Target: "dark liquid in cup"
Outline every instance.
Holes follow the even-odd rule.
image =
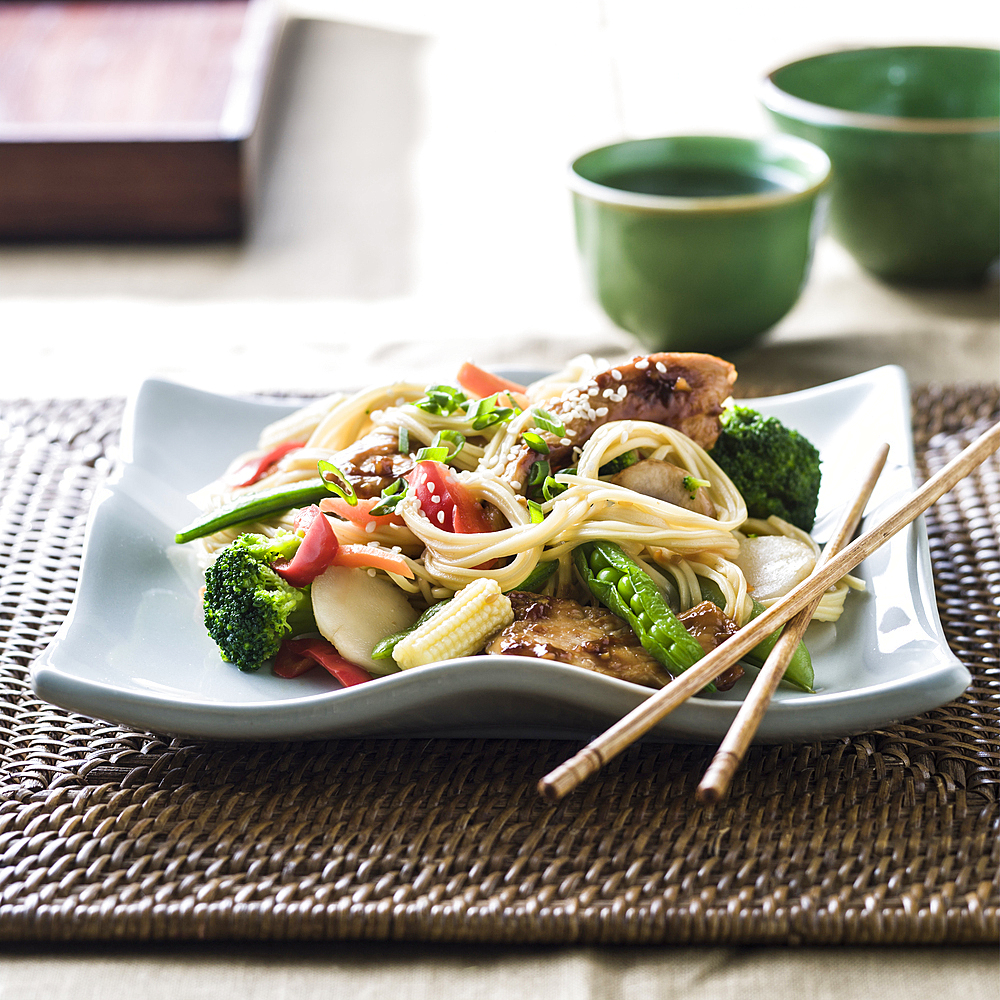
[[[752,173],[716,168],[671,166],[638,168],[607,175],[602,181],[605,186],[636,193],[687,198],[739,196],[785,190],[781,185]]]

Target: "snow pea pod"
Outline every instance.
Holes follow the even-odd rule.
[[[783,680],[808,693],[813,693],[814,672],[809,651],[801,640],[786,668]],[[744,661],[756,667],[762,667],[781,634],[783,628],[778,628],[742,657]],[[725,600],[721,590],[712,580],[700,576],[699,581],[703,597],[725,611]],[[751,597],[753,608],[747,623],[767,610],[762,604]]]
[[[555,572],[558,567],[558,560],[539,561],[534,568],[524,580],[511,590],[530,592],[538,592]]]
[[[595,540],[578,546],[573,553],[576,569],[598,600],[630,625],[645,649],[675,676],[686,670],[704,655],[702,648],[671,610],[653,581],[616,543]],[[705,690],[714,690],[714,685],[709,685]]]
[[[445,599],[429,606],[411,626],[385,637],[374,646],[371,653],[372,659],[376,660],[391,659],[396,645],[404,638],[427,621],[450,603],[450,599]]]
[[[320,478],[258,492],[244,494],[222,507],[208,512],[177,532],[175,539],[178,545],[245,522],[252,522],[271,515],[314,503],[330,494],[328,488]]]

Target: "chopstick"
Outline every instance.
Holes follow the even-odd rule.
[[[778,602],[659,691],[651,696],[567,761],[542,778],[537,785],[540,794],[551,801],[561,798],[645,733],[676,707],[722,673],[743,656],[765,636],[779,627],[923,512],[1000,447],[1000,424],[996,424],[979,437],[880,523],[850,544]]]
[[[706,804],[714,804],[724,795],[760,724],[789,662],[803,636],[822,598],[821,593],[790,619],[759,672],[748,694],[701,781],[696,792],[697,799]],[[834,533],[819,558],[813,572],[819,569],[843,548],[855,531],[887,458],[889,446],[884,443],[879,449],[854,501],[843,515]]]

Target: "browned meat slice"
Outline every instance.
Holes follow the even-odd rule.
[[[630,363],[598,373],[588,382],[568,390],[557,399],[546,404],[545,409],[559,419],[566,428],[566,436],[561,438],[547,431],[540,433],[550,449],[546,457],[554,470],[570,466],[574,447],[582,447],[598,427],[609,421],[631,419],[661,423],[683,432],[704,448],[711,448],[720,433],[719,414],[736,378],[736,371],[732,364],[711,355],[694,353],[659,353],[633,359]],[[503,476],[510,481],[525,484],[532,464],[543,456],[523,444],[507,463]]]
[[[712,517],[716,516],[715,507],[704,488],[688,489],[683,482],[690,475],[686,470],[669,462],[653,459],[646,459],[635,463],[610,478],[610,482],[642,494]]]
[[[628,624],[605,609],[586,607],[574,601],[516,591],[509,594],[516,620],[487,644],[486,653],[526,656],[568,663],[649,687],[660,688],[671,680],[669,672],[644,649]]]
[[[382,491],[400,477],[408,474],[414,467],[413,457],[408,454],[400,454],[398,450],[398,435],[394,432],[379,430],[366,435],[336,455],[332,461],[343,473],[361,498],[378,497]]]
[[[679,619],[699,643],[706,654],[715,648],[738,631],[738,625],[716,605],[709,601],[705,601],[678,615]],[[716,686],[721,692],[730,689],[743,674],[743,668],[735,663],[714,681]]]

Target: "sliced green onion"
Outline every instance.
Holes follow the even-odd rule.
[[[317,467],[322,481],[327,490],[341,497],[351,506],[357,506],[358,498],[354,488],[341,470],[327,460],[318,460]],[[327,478],[332,475],[333,479]]]
[[[498,394],[479,400],[474,410],[470,411],[469,415],[473,429],[479,431],[508,420],[514,415],[514,409],[510,407],[503,407],[498,405]]]
[[[537,434],[528,430],[522,436],[523,440],[534,450],[542,454],[548,454],[550,451],[548,444]]]
[[[408,484],[405,479],[400,478],[382,491],[379,501],[370,509],[369,514],[377,516],[393,513],[399,502],[405,497]]]
[[[537,407],[532,410],[535,425],[540,428],[548,431],[560,438],[565,437],[566,429],[564,425],[555,417],[547,411],[539,407]]]
[[[544,459],[540,459],[533,463],[530,470],[527,484],[529,488],[541,485],[551,474],[551,468],[548,461]]]
[[[532,524],[541,523],[544,519],[544,513],[541,507],[534,501],[528,499],[527,504],[530,516],[530,520]]]
[[[458,389],[452,386],[444,385],[436,385],[428,387],[426,396],[412,405],[431,414],[448,416],[462,409],[468,403],[468,397]]]
[[[568,484],[562,483],[550,476],[544,480],[542,487],[542,494],[545,500],[551,500],[567,490],[569,488]]]
[[[446,449],[454,448],[450,452],[447,461],[453,460],[464,448],[466,441],[465,436],[459,432],[454,430],[441,430],[436,434],[431,447],[443,447]]]
[[[430,461],[446,462],[449,454],[449,449],[446,447],[432,447],[420,448],[415,456],[415,462]]]
[[[409,439],[409,433],[406,427],[401,426],[398,431],[398,445],[397,449],[400,454],[408,454],[410,446]]]

